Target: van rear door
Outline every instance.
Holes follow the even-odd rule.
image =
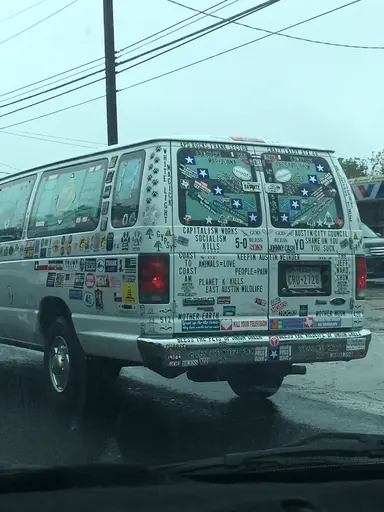
[[[258,331],[266,331],[268,327],[268,305],[269,301],[267,239],[264,198],[260,186],[260,182],[246,145],[190,143],[172,143],[174,187],[174,262],[175,332],[187,336],[253,334]]]
[[[350,214],[346,206],[346,199],[350,193],[348,182],[340,177],[341,171],[333,163],[329,154],[283,148],[270,150],[260,148],[258,156],[262,162],[269,229],[270,277],[269,328],[275,332],[350,329],[353,325],[352,311],[355,286],[354,251],[351,237]]]

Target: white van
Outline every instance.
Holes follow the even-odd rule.
[[[59,401],[69,401],[86,385],[104,384],[116,377],[123,366],[143,365],[170,379],[185,372],[192,381],[227,381],[238,396],[266,397],[276,393],[286,375],[306,373],[303,364],[365,358],[372,334],[363,327],[366,269],[360,219],[348,181],[332,151],[271,143],[258,139],[235,137],[187,137],[150,140],[130,145],[113,146],[94,153],[28,170],[0,180],[0,334],[2,343],[44,351],[45,369],[51,392]]]

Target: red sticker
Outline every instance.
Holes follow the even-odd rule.
[[[278,347],[279,345],[279,340],[278,336],[270,336],[269,340],[271,347]]]
[[[87,273],[85,279],[85,286],[88,288],[92,288],[94,287],[96,282],[96,278],[94,274],[90,273]]]

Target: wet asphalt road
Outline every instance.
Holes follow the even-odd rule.
[[[77,464],[101,461],[149,464],[159,464],[217,455],[230,452],[274,447],[320,431],[328,430],[384,433],[384,283],[370,287],[366,323],[374,333],[369,354],[366,359],[357,362],[320,364],[310,365],[306,376],[289,376],[278,394],[261,405],[254,406],[246,405],[234,395],[226,383],[192,383],[183,376],[173,380],[167,380],[143,368],[123,369],[114,392],[92,404],[84,411],[66,413],[53,409],[47,400],[44,387],[41,355],[10,347],[0,347],[0,461],[16,464],[51,465]]]

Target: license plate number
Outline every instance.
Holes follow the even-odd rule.
[[[287,284],[290,289],[322,289],[321,276],[320,269],[313,267],[295,267],[287,270],[286,278]]]

